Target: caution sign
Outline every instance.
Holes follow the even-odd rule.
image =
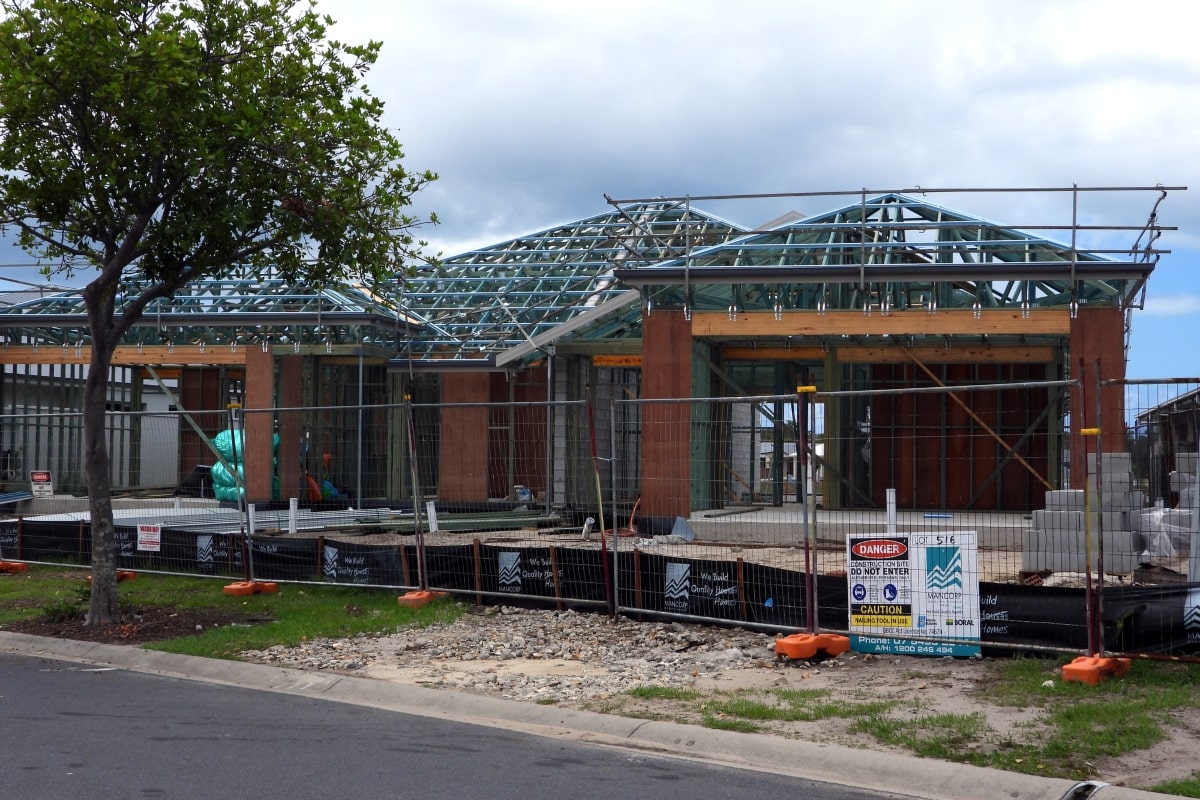
[[[852,603],[850,607],[851,621],[851,627],[903,627],[907,628],[912,626],[912,612],[910,604],[878,604]]]
[[[947,531],[847,537],[847,563],[851,640],[851,647],[860,652],[947,656],[979,655],[980,609],[975,531]]]

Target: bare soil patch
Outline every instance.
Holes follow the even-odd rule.
[[[248,623],[244,615],[193,609],[181,609],[159,606],[131,607],[122,613],[120,623],[102,626],[84,626],[84,617],[56,618],[44,615],[6,624],[2,629],[14,632],[47,637],[100,643],[136,645],[197,635],[212,627]]]

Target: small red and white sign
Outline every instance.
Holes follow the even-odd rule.
[[[161,548],[161,536],[162,528],[161,524],[138,524],[137,529],[137,550],[142,551],[159,552]]]
[[[54,492],[51,472],[48,470],[34,470],[29,473],[31,484],[31,492],[34,497],[49,497],[53,496]]]
[[[869,539],[852,543],[850,550],[852,558],[876,560],[892,560],[904,558],[908,551],[907,540],[889,539]]]

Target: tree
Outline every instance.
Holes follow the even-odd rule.
[[[326,38],[333,21],[297,0],[0,0],[0,222],[15,227],[25,250],[89,278],[83,291],[93,349],[84,391],[84,456],[92,524],[93,575],[87,625],[107,624],[117,619],[117,585],[109,458],[104,439],[105,400],[114,348],[152,300],[170,297],[184,285],[235,264],[271,264],[286,277],[318,286],[343,279],[377,280],[393,275],[421,251],[413,233],[422,222],[407,213],[414,194],[436,175],[403,170],[401,145],[381,123],[383,105],[363,83],[380,50],[379,42],[354,47]]]

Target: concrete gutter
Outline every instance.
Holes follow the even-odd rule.
[[[350,676],[157,652],[134,647],[55,639],[0,631],[0,652],[126,670],[162,676],[307,697],[599,745],[627,748],[669,757],[685,758],[931,800],[1163,800],[1167,795],[1091,782],[1083,784],[910,756],[657,721],[648,721]]]

